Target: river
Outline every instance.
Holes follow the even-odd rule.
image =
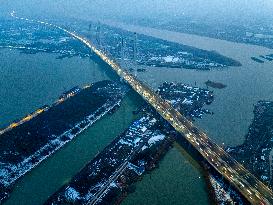
[[[146,73],[139,73],[139,77],[154,87],[165,81],[174,81],[192,84],[196,82],[197,86],[205,87],[204,82],[208,79],[226,84],[227,88],[220,90],[214,89],[215,100],[208,108],[213,111],[214,115],[207,115],[201,120],[197,120],[197,124],[208,133],[210,137],[219,143],[225,143],[225,145],[236,145],[242,142],[253,117],[253,104],[262,99],[273,100],[273,74],[272,63],[259,64],[251,60],[249,57],[273,53],[272,50],[261,47],[230,42],[192,35],[141,27],[118,24],[118,26],[126,29],[176,42],[209,50],[215,50],[222,54],[240,61],[244,65],[240,67],[231,67],[220,70],[201,71],[181,69],[149,68]],[[1,70],[0,81],[0,109],[1,127],[15,119],[19,118],[45,104],[50,104],[64,91],[74,86],[108,78],[105,73],[104,68],[87,58],[81,59],[77,57],[59,60],[52,54],[43,53],[32,55],[20,54],[17,50],[0,50],[0,66]],[[125,98],[121,108],[111,116],[105,117],[36,168],[19,181],[9,200],[4,204],[17,204],[40,205],[51,194],[66,182],[88,162],[95,154],[109,143],[119,133],[125,128],[134,117],[131,112],[138,104],[139,98],[134,94]],[[136,184],[136,192],[128,196],[123,204],[209,204],[207,192],[200,167],[185,151],[175,147],[166,156],[160,163],[160,167],[148,175],[144,176],[143,180]]]
[[[105,65],[100,65],[87,58],[72,57],[74,58],[56,59],[56,54],[40,53],[33,55],[23,54],[16,50],[2,49],[0,52],[1,81],[0,99],[6,99],[1,101],[0,113],[2,126],[17,118],[19,118],[45,104],[51,104],[63,91],[75,86],[110,78],[105,73],[106,69]],[[108,115],[104,117],[87,130],[54,154],[19,180],[16,184],[14,189],[5,205],[37,205],[41,204],[52,194],[68,181],[87,163],[101,150],[114,139],[114,137],[123,131],[136,116],[132,115],[132,111],[144,101],[134,92],[130,92],[123,101],[121,107],[112,115]],[[178,148],[174,148],[166,156],[161,163],[160,168],[152,172],[152,179],[159,182],[158,186],[165,187],[165,183],[156,179],[167,179],[169,183],[167,187],[169,191],[163,194],[158,191],[152,194],[150,198],[146,197],[143,203],[162,197],[164,202],[169,201],[180,203],[180,195],[185,196],[185,202],[190,200],[207,202],[208,200],[204,183],[198,164],[185,153],[182,156]],[[149,190],[149,184],[145,180],[137,184]],[[135,202],[134,193],[125,201]],[[171,182],[178,176],[180,176],[174,187]],[[200,194],[197,200],[192,194],[192,191]],[[174,197],[170,190],[176,190],[176,197]],[[148,174],[144,179],[149,178]],[[186,185],[187,189],[182,188]]]
[[[55,54],[42,53],[34,54],[21,54],[18,50],[0,49],[0,128],[14,120],[18,119],[46,104],[52,104],[63,92],[68,90],[77,85],[82,85],[109,78],[100,67],[100,66],[90,59],[75,57],[63,59],[64,60],[56,59],[59,55]]]
[[[215,101],[207,107],[216,114],[212,115],[206,115],[203,119],[196,122],[199,127],[207,132],[209,136],[219,144],[234,146],[242,143],[249,126],[254,116],[253,113],[254,105],[260,100],[273,100],[273,62],[266,61],[262,64],[256,62],[250,59],[254,56],[272,54],[273,50],[259,46],[237,43],[216,39],[194,35],[138,26],[128,25],[115,22],[107,22],[108,24],[135,32],[194,47],[207,50],[213,50],[221,54],[234,59],[242,63],[242,67],[231,67],[220,69],[216,69],[208,71],[202,71],[182,69],[166,68],[155,68],[151,67],[147,68],[147,72],[139,73],[138,77],[146,82],[155,88],[164,81],[172,81],[185,83],[205,87],[204,82],[208,80],[220,82],[228,86],[224,89],[213,89],[215,96]]]
[[[60,94],[64,91],[78,85],[82,85],[97,81],[111,78],[111,76],[107,76],[105,65],[100,65],[88,58],[73,57],[60,60],[56,59],[57,55],[54,54],[40,53],[32,55],[21,54],[18,50],[1,49],[0,61],[1,73],[1,88],[0,97],[7,100],[1,100],[1,116],[4,116],[1,121],[2,125],[6,124],[16,118],[19,118],[45,104],[50,104],[55,101]],[[5,204],[24,205],[36,205],[41,204],[52,194],[68,181],[87,163],[119,134],[129,126],[130,122],[136,118],[132,113],[143,101],[135,92],[130,91],[124,99],[120,108],[112,115],[107,115],[100,120],[71,142],[66,145],[18,181],[9,199]]]

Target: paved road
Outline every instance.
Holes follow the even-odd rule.
[[[115,172],[101,188],[93,197],[93,199],[86,204],[89,205],[94,205],[98,202],[108,189],[110,187],[111,183],[115,182],[124,171],[127,167],[129,163],[128,161],[125,161]]]
[[[192,144],[209,163],[222,175],[241,192],[250,203],[255,204],[273,204],[273,192],[240,164],[236,161],[219,146],[210,139],[209,139],[207,135],[192,124],[192,122],[187,119],[172,107],[171,104],[164,100],[148,87],[137,79],[131,74],[121,68],[118,64],[111,60],[103,53],[94,47],[87,39],[70,32],[70,34],[84,43],[90,48],[107,63],[111,66],[114,71],[121,77],[151,105],[155,108],[160,115],[165,119]]]
[[[83,43],[87,46],[104,61],[111,66],[112,69],[122,78],[152,106],[156,109],[159,114],[166,120],[180,133],[186,138],[188,142],[192,144],[208,162],[213,167],[223,176],[252,204],[262,205],[265,204],[273,204],[273,192],[240,164],[214,142],[203,132],[193,125],[192,122],[187,119],[172,107],[170,103],[166,102],[151,89],[141,82],[128,72],[120,67],[117,63],[110,59],[102,52],[95,47],[88,39],[61,27],[41,21],[35,21],[37,22],[58,28],[69,34]],[[23,20],[34,21],[29,19],[19,18]],[[16,19],[15,13],[11,13]]]
[[[142,141],[144,142],[138,142],[136,146],[134,148],[131,153],[111,176],[107,181],[100,189],[92,198],[87,204],[88,205],[95,205],[101,199],[112,183],[116,182],[120,175],[123,173],[130,163],[130,161],[134,155],[140,151],[146,142],[147,141]],[[143,134],[143,135],[147,134],[148,130],[146,130]]]

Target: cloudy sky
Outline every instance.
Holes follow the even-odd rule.
[[[224,20],[229,19],[244,19],[273,18],[273,0],[11,0],[0,0],[1,5],[0,12],[4,13],[10,10],[15,10],[19,13],[26,15],[57,15],[75,17],[88,18],[94,16],[106,17],[109,18],[117,16],[135,16],[152,17],[165,16],[169,18],[173,16],[188,16],[198,18],[220,19]]]

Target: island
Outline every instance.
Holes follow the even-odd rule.
[[[206,86],[219,89],[224,89],[222,88],[228,87],[226,85],[219,82],[214,82],[209,80],[205,82]]]
[[[241,66],[242,64],[236,60],[220,54],[215,51],[209,51],[190,46],[153,37],[147,35],[139,34],[104,24],[99,24],[96,22],[87,22],[80,20],[76,23],[83,26],[90,25],[90,30],[87,32],[75,27],[81,33],[86,36],[98,47],[100,47],[99,43],[95,35],[90,35],[90,31],[96,33],[96,29],[100,29],[103,34],[104,43],[103,47],[107,52],[109,56],[113,56],[117,60],[122,63],[126,62],[131,63],[133,62],[139,65],[147,67],[162,67],[171,69],[174,68],[188,69],[205,70],[210,70],[214,68],[225,68],[231,66]]]
[[[134,183],[141,179],[143,175],[158,167],[159,161],[163,158],[165,154],[172,146],[177,137],[182,137],[152,108],[147,103],[146,106],[142,106],[141,117],[135,121],[122,133],[118,136],[102,151],[93,159],[77,174],[66,184],[48,199],[45,205],[78,204],[120,204],[127,195],[135,190]],[[158,92],[161,96],[167,100],[172,101],[177,108],[186,104],[193,108],[182,110],[187,117],[201,117],[204,112],[202,108],[206,104],[210,104],[213,100],[213,95],[211,91],[179,83],[170,83],[166,82],[159,87]]]
[[[0,131],[0,203],[2,203],[9,195],[15,182],[37,165],[55,152],[78,135],[85,129],[93,124],[103,116],[114,111],[120,104],[122,99],[128,91],[128,87],[124,85],[119,84],[109,81],[101,81],[83,87],[83,88],[76,87],[61,95],[59,99],[51,106],[44,106],[20,120],[15,121],[6,128]]]

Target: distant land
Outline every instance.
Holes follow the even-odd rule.
[[[198,21],[193,19],[189,17],[178,17],[175,19],[161,19],[161,22],[157,19],[151,18],[133,18],[129,16],[121,18],[118,20],[126,23],[156,28],[185,33],[198,35],[213,38],[225,40],[240,43],[252,44],[269,48],[273,49],[273,32],[271,26],[260,21],[261,24],[245,24],[241,25],[231,24],[209,23],[202,21]]]

